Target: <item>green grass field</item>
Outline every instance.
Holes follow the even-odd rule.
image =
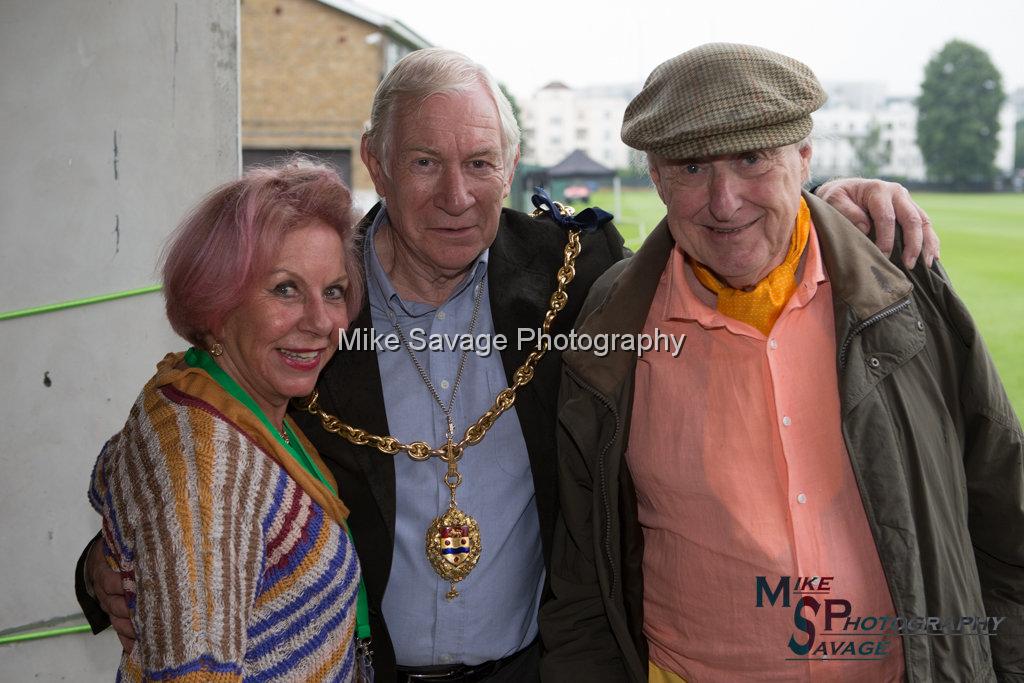
[[[1024,359],[1018,346],[1024,339],[1024,194],[952,194],[918,193],[913,196],[929,215],[942,241],[941,260],[960,295],[972,313],[990,349],[1018,416],[1024,415]],[[664,216],[664,207],[653,190],[623,190],[620,213],[615,221],[631,248],[636,249],[644,237]],[[615,209],[611,191],[599,191],[592,196],[592,203],[611,211]]]

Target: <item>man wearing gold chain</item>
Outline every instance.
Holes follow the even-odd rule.
[[[513,344],[499,354],[411,348],[411,331],[469,336],[502,334],[516,340],[518,328],[538,328],[546,319],[551,333],[569,333],[590,285],[610,266],[628,254],[615,227],[599,220],[567,250],[566,230],[503,207],[518,159],[519,130],[508,102],[486,70],[456,52],[429,48],[404,57],[379,86],[360,153],[383,201],[363,219],[367,303],[352,327],[399,338],[395,351],[340,350],[322,375],[312,409],[291,412],[317,447],[338,481],[363,569],[369,601],[377,681],[530,681],[538,679],[537,611],[546,594],[545,575],[556,514],[555,415],[560,358],[554,350],[541,357]],[[908,242],[934,241],[926,221],[899,186],[855,179],[829,184],[824,191],[855,220],[865,221],[868,208],[885,224],[898,214],[908,226]],[[103,573],[91,571],[103,606],[123,609],[105,590]],[[94,624],[104,619],[93,607]]]

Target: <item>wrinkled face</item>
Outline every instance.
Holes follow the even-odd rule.
[[[348,324],[345,300],[347,282],[342,243],[336,231],[322,222],[315,221],[305,226],[289,231],[282,241],[277,258],[269,271],[259,278],[246,300],[228,314],[214,335],[224,348],[224,354],[216,359],[226,372],[242,386],[273,421],[275,415],[282,417],[289,398],[308,395],[314,387],[318,374],[337,348],[338,328]]]
[[[497,106],[486,89],[480,84],[466,91],[433,95],[417,105],[399,103],[395,120],[391,122],[392,142],[388,159],[377,159],[364,137],[361,153],[379,195],[385,198],[391,228],[398,243],[420,267],[441,277],[451,277],[465,270],[495,239],[503,199],[508,194],[517,159],[505,162]]]
[[[697,160],[676,160],[652,159],[651,174],[661,199],[666,205],[670,231],[678,245],[690,256],[708,267],[733,288],[747,287],[760,281],[785,258],[799,208],[801,185],[808,176],[811,148],[791,146]]]

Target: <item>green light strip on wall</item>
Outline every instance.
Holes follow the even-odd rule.
[[[87,624],[80,625],[11,635],[0,637],[0,645],[5,645],[18,642],[22,642],[70,634],[91,632],[91,627]]]
[[[0,313],[0,321],[63,310],[98,303],[130,297],[158,291],[163,287],[158,284],[135,289],[51,304]]]

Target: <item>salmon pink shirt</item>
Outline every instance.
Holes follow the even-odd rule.
[[[672,253],[651,306],[644,331],[687,336],[678,358],[666,352],[646,353],[638,362],[627,462],[636,485],[644,537],[644,627],[653,663],[689,681],[834,681],[874,683],[903,680],[903,653],[898,636],[889,636],[884,657],[851,659],[849,651],[826,658],[802,659],[787,645],[808,643],[808,632],[795,626],[794,615],[801,594],[791,594],[789,607],[767,601],[757,608],[757,577],[762,576],[773,591],[782,577],[830,577],[829,592],[809,594],[823,604],[816,616],[806,605],[800,612],[815,627],[815,642],[874,642],[883,637],[842,635],[845,618],[832,621],[834,635],[824,636],[824,599],[842,599],[851,602],[851,617],[894,617],[894,609],[841,432],[832,292],[812,227],[797,288],[767,338],[755,328],[714,311],[714,296],[698,283],[679,248]]]

